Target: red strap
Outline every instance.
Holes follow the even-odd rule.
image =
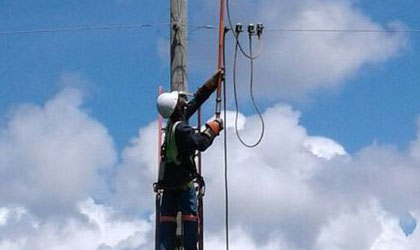
[[[170,216],[160,216],[159,221],[162,222],[169,222],[176,223],[176,217]]]
[[[194,215],[182,215],[182,220],[185,221],[191,221],[195,222],[198,221],[198,217]]]

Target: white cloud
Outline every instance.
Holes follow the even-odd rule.
[[[101,179],[100,172],[113,166],[116,158],[112,140],[103,126],[79,108],[82,102],[81,94],[78,90],[67,88],[47,102],[42,107],[29,104],[19,106],[12,110],[4,127],[0,129],[0,203],[8,205],[19,204],[39,215],[48,216],[58,215],[73,211],[75,202],[88,198],[90,192],[99,187]]]
[[[2,226],[6,224],[8,219],[9,211],[7,208],[0,208],[0,226]]]
[[[279,234],[282,240],[278,244],[297,249],[394,249],[377,247],[385,245],[392,246],[398,243],[405,235],[398,223],[398,217],[409,211],[416,210],[420,207],[416,194],[420,188],[417,180],[420,176],[420,167],[409,154],[399,152],[388,146],[371,146],[352,156],[346,155],[342,146],[328,138],[310,136],[299,124],[299,113],[284,105],[277,105],[263,113],[267,126],[266,135],[262,143],[258,148],[251,150],[245,149],[238,143],[233,131],[229,129],[229,156],[230,216],[231,228],[241,228],[259,247]],[[207,192],[205,202],[207,232],[212,235],[223,229],[223,190],[223,164],[221,138],[204,156],[204,172],[207,182]],[[257,117],[246,117],[243,132],[245,136],[258,134],[259,126]],[[413,243],[409,239],[401,249]],[[374,205],[369,205],[372,199],[378,202]],[[418,234],[417,229],[410,239]],[[417,144],[418,138],[413,144]],[[391,238],[389,231],[393,233]]]
[[[69,217],[60,222],[53,220],[45,220],[35,217],[29,213],[25,213],[21,218],[12,218],[12,221],[7,225],[9,230],[4,230],[0,237],[0,250],[18,249],[47,250],[61,250],[80,249],[84,250],[107,249],[117,250],[130,249],[151,249],[151,242],[147,238],[151,231],[151,226],[149,222],[134,218],[125,218],[120,215],[112,208],[97,204],[91,199],[89,199],[79,204],[78,211],[84,217],[76,218]]]
[[[108,177],[105,172],[116,166],[116,155],[112,140],[104,126],[90,116],[88,112],[82,109],[82,92],[72,88],[66,88],[41,106],[29,104],[17,106],[9,112],[5,125],[0,131],[0,250],[18,249],[23,250],[56,250],[79,249],[85,250],[104,249],[120,250],[125,249],[151,249],[151,225],[148,219],[141,219],[124,214],[110,207],[96,203],[89,196],[106,193],[109,187],[105,185]]]
[[[418,219],[419,203],[415,193],[420,189],[417,181],[420,176],[418,162],[415,158],[415,149],[419,139],[413,141],[411,151],[399,152],[391,147],[373,145],[354,155],[346,155],[341,145],[328,138],[310,136],[299,123],[300,114],[289,106],[280,104],[266,110],[264,114],[266,125],[266,134],[260,146],[252,150],[243,148],[237,140],[231,123],[233,119],[228,119],[230,204],[231,240],[232,248],[277,250],[284,249],[301,250],[342,249],[379,250],[388,246],[403,249],[412,249],[419,244],[419,229],[406,238],[398,223],[398,217],[405,212],[409,212]],[[114,191],[105,206],[87,198],[93,189],[90,184],[98,187],[96,171],[104,165],[115,165],[111,141],[104,128],[80,108],[81,99],[76,93],[64,91],[41,107],[31,106],[20,107],[11,112],[6,127],[2,129],[1,152],[3,161],[14,168],[3,168],[0,177],[5,180],[13,180],[17,188],[28,183],[46,194],[37,196],[37,203],[27,199],[27,193],[16,193],[15,200],[3,198],[2,206],[8,214],[2,216],[3,225],[0,229],[0,250],[29,249],[64,250],[68,249],[97,250],[151,249],[153,244],[153,226],[154,199],[151,185],[156,178],[157,152],[157,128],[156,121],[139,130],[139,135],[122,151],[121,161],[115,168]],[[217,138],[214,145],[204,155],[204,174],[207,181],[207,193],[205,197],[206,224],[206,246],[217,250],[223,246],[223,179],[222,138]],[[68,173],[62,188],[52,184],[47,188],[40,185],[22,170],[22,161],[33,162],[33,169],[41,168],[48,162],[43,156],[52,150],[59,153],[71,150],[72,154],[53,160],[67,166],[77,160],[87,171]],[[250,140],[259,134],[260,124],[257,116],[246,117],[241,114],[241,134]],[[40,216],[44,204],[53,205],[56,214],[62,214],[61,219]],[[69,198],[63,203],[74,209],[72,214],[66,214],[67,208],[62,206],[62,195]],[[62,172],[47,164],[50,175],[58,175]],[[88,146],[81,149],[71,147],[76,141]],[[45,140],[36,147],[27,142]],[[12,155],[6,146],[6,142],[15,148]],[[109,153],[106,160],[98,160],[99,155],[105,157],[103,152]],[[49,142],[59,146],[48,148]],[[92,147],[97,156],[90,155]],[[13,178],[19,173],[23,179]],[[41,176],[39,182],[48,176]]]
[[[339,156],[346,155],[346,153],[343,147],[334,141],[328,138],[313,136],[311,136],[304,140],[304,146],[312,153],[316,156],[329,160],[336,156]]]
[[[345,211],[331,220],[323,227],[316,244],[316,249],[342,250],[361,249],[377,250],[382,249],[397,249],[389,246],[397,245],[400,240],[407,239],[398,224],[398,219],[392,216],[385,211],[373,200],[362,206],[361,206],[354,210]]]
[[[249,234],[243,230],[238,228],[234,228],[236,229],[230,231],[230,238],[229,243],[230,249],[253,250],[294,250],[296,249],[286,244],[282,241],[280,236],[272,237],[268,241],[259,243],[255,242]],[[225,240],[223,232],[211,236],[206,239],[205,247],[208,249],[225,249]]]
[[[413,157],[419,164],[420,162],[420,139],[416,139],[418,140],[413,141],[410,146],[409,152],[411,157]],[[417,128],[418,126],[417,134],[417,138],[420,138],[420,116],[417,120]]]
[[[152,122],[147,126],[139,130],[139,136],[131,140],[131,144],[125,148],[122,152],[120,165],[117,168],[117,172],[113,183],[115,191],[113,198],[113,203],[117,207],[131,213],[138,214],[139,212],[148,214],[154,209],[153,194],[154,196],[152,185],[156,180],[157,166],[158,159],[157,150],[157,134],[158,130],[156,122]]]
[[[264,37],[266,55],[258,63],[258,72],[265,77],[260,79],[260,85],[264,93],[286,97],[292,95],[298,96],[320,88],[329,89],[342,85],[346,79],[356,74],[361,67],[368,64],[384,62],[397,54],[405,45],[405,36],[401,34],[371,33],[276,33],[267,31]],[[282,27],[296,29],[380,29],[388,28],[372,21],[356,7],[354,2],[348,1],[324,1],[313,0],[309,1],[298,1],[288,4],[272,0],[263,7],[261,16],[267,24],[271,24],[273,28]],[[263,18],[270,7],[272,11],[268,18]],[[287,20],[282,17],[283,13],[289,13]],[[394,22],[390,27],[399,28]]]
[[[334,89],[342,85],[350,78],[356,75],[363,66],[377,64],[389,60],[399,54],[406,46],[407,36],[401,33],[364,33],[278,32],[274,29],[356,29],[379,30],[388,28],[399,29],[402,25],[398,21],[390,20],[388,24],[381,24],[374,21],[358,7],[357,1],[343,0],[333,0],[259,1],[250,1],[239,0],[231,2],[231,12],[234,24],[239,21],[244,24],[262,22],[267,27],[262,38],[264,53],[254,64],[256,68],[255,78],[256,93],[262,95],[266,98],[300,98],[314,91],[321,89]],[[191,66],[194,71],[202,71],[202,65],[207,65],[209,61],[216,61],[216,47],[205,43],[191,44]],[[248,65],[246,61],[240,59],[238,75],[240,86],[248,81]],[[232,35],[228,34],[228,58],[233,57],[233,40]],[[200,33],[204,40],[216,42],[214,33],[206,34]],[[218,9],[217,3],[211,2],[201,9]],[[243,34],[243,49],[248,50],[246,34]],[[227,66],[229,82],[232,65],[230,59]],[[206,22],[216,23],[216,17],[210,16]],[[201,12],[195,15],[202,17]],[[204,47],[214,48],[210,50]]]

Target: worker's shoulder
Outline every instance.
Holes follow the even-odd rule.
[[[174,123],[175,129],[175,131],[178,133],[188,133],[194,130],[187,122],[183,121],[178,121],[175,125]]]

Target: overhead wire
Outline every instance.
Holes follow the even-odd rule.
[[[162,26],[168,26],[171,24],[167,23],[155,24],[148,23],[146,24],[121,24],[111,25],[89,26],[77,26],[73,27],[53,28],[45,28],[29,30],[0,31],[0,36],[17,35],[43,34],[52,33],[68,33],[73,32],[92,31],[102,31],[125,30],[135,30],[147,28],[155,28],[157,29]],[[212,30],[216,28],[211,25],[187,25],[195,31],[203,29]],[[185,24],[181,26],[186,26]]]
[[[146,24],[121,24],[111,25],[89,26],[82,26],[58,28],[45,28],[29,30],[0,31],[0,36],[37,34],[79,32],[86,31],[102,31],[125,30],[134,30],[148,28],[158,28],[164,25],[170,25],[169,23],[153,24],[150,23]],[[320,33],[420,33],[420,29],[365,29],[361,28],[347,29],[343,29],[339,28],[335,29],[325,29],[321,28],[313,29],[306,29],[298,28],[294,29],[288,28],[265,28],[265,31],[291,33],[309,33],[313,32]],[[210,24],[205,24],[201,25],[187,25],[194,29],[190,32],[193,33],[199,30],[216,30],[217,28]],[[230,17],[230,12],[229,12],[228,18],[230,27],[233,27]],[[237,35],[234,35],[235,39],[239,39]],[[234,34],[237,34],[233,29]],[[228,11],[228,4],[227,9]]]
[[[267,28],[266,31],[283,32],[308,32],[329,33],[420,33],[420,29],[361,29],[309,29],[300,29],[280,28]]]
[[[110,30],[133,29],[139,29],[152,27],[156,27],[158,25],[148,24],[122,24],[120,25],[113,25],[91,26],[80,26],[76,27],[58,28],[42,29],[28,30],[6,31],[2,31],[1,30],[0,35],[9,35],[30,34],[54,33],[65,32],[70,32],[91,31]]]

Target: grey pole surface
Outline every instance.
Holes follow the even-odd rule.
[[[170,74],[171,90],[186,91],[188,90],[187,72],[187,38],[186,40],[187,32],[187,0],[170,0],[170,66],[171,70]],[[181,213],[178,211],[177,218],[177,225],[176,234],[178,239],[181,240],[183,236]],[[176,250],[182,250],[182,247],[177,247]]]
[[[186,40],[187,32],[187,0],[170,0],[170,39],[171,43],[170,52],[171,76],[171,90],[186,91],[188,90],[187,61],[187,38]]]

